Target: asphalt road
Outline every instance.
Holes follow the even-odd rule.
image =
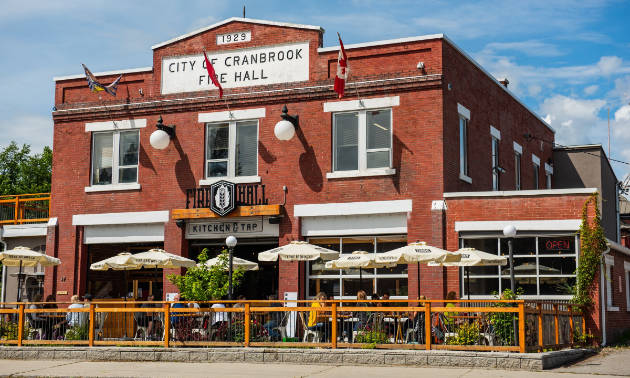
[[[405,367],[397,366],[340,366],[318,365],[262,364],[230,363],[183,363],[161,362],[82,362],[39,360],[35,361],[21,360],[0,360],[0,376],[23,377],[107,377],[126,378],[147,377],[172,378],[219,377],[238,378],[242,377],[281,378],[287,377],[330,378],[380,378],[384,377],[407,378],[428,377],[451,378],[490,378],[499,377],[548,378],[556,377],[567,378],[583,378],[587,375],[596,374],[600,377],[609,377],[630,376],[630,348],[620,351],[606,350],[598,355],[568,367],[558,368],[550,371],[538,372],[489,369]]]

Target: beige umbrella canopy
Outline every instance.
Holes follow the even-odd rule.
[[[236,257],[233,257],[233,266],[236,270],[239,267],[246,271],[253,270],[259,270],[258,264],[247,260]],[[206,261],[205,265],[209,267],[219,264],[219,257],[215,257]]]
[[[375,255],[364,251],[356,251],[351,254],[342,255],[339,259],[326,262],[325,265],[326,269],[359,268],[361,290],[362,288],[362,269],[365,268],[369,269],[372,268],[395,267],[393,266],[397,265],[392,263],[388,264],[375,263]]]
[[[184,257],[169,253],[161,249],[151,249],[151,250],[132,255],[133,262],[140,265],[145,268],[160,268],[171,269],[183,267],[192,267],[196,266],[195,261]]]
[[[453,254],[459,255],[462,259],[458,262],[444,262],[440,265],[447,266],[456,266],[465,267],[468,300],[470,300],[470,287],[469,266],[500,266],[507,265],[507,258],[477,250],[474,248],[461,248]]]
[[[90,269],[93,270],[105,271],[110,269],[115,270],[137,270],[141,268],[141,264],[137,263],[132,260],[132,255],[125,252],[98,262],[91,264]]]
[[[34,251],[27,247],[16,247],[16,248],[2,252],[0,252],[0,263],[6,266],[19,267],[18,280],[18,302],[21,302],[22,267],[36,267],[38,264],[44,267],[60,265],[61,261],[57,258],[53,257]]]
[[[279,258],[285,261],[312,261],[320,258],[323,260],[333,260],[339,258],[339,252],[338,252],[304,242],[300,241],[293,241],[290,244],[267,251],[259,253],[258,256],[259,261],[278,261]]]

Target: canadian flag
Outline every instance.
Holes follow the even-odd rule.
[[[348,59],[344,47],[343,43],[338,33],[339,38],[340,48],[338,59],[337,71],[334,84],[334,91],[338,93],[340,100],[345,93],[345,83],[348,77],[350,72],[350,68],[348,64]]]
[[[209,77],[211,81],[219,90],[220,98],[222,98],[223,94],[223,90],[218,80],[213,66],[208,58],[204,48],[204,55],[206,67]]]

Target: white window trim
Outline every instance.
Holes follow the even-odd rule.
[[[258,163],[260,132],[260,122],[258,118],[254,119],[236,119],[212,122],[208,122],[204,124],[205,129],[204,150],[204,177],[206,177],[198,182],[200,186],[212,184],[219,181],[225,181],[232,182],[236,184],[241,183],[256,183],[261,182],[261,177],[257,175],[253,176],[236,176],[236,131],[237,133],[236,122],[253,121],[257,123],[257,134],[256,169],[258,173]],[[228,157],[227,161],[228,165],[228,175],[223,177],[208,177],[208,136],[209,138],[208,129],[209,124],[224,123],[229,122],[229,136]],[[206,113],[209,114],[216,114],[214,113]],[[221,112],[225,113],[229,112]]]
[[[547,163],[545,163],[545,171],[551,173],[549,174],[553,174],[553,167],[552,167]]]
[[[329,102],[323,104],[324,112],[345,112],[372,109],[385,108],[389,108],[400,105],[400,96],[390,96],[392,97],[371,98],[360,100]]]
[[[533,163],[539,166],[540,168],[540,160],[536,155],[532,154],[532,159]]]
[[[128,119],[130,120],[110,121],[90,123],[86,123],[85,130],[87,132],[110,131],[129,130],[142,128],[146,128],[147,123],[147,119]]]
[[[523,152],[522,151],[522,146],[515,142],[513,142],[514,147],[514,151],[519,153],[522,157]]]
[[[262,118],[266,118],[266,108],[256,108],[252,109],[249,109],[229,111],[206,113],[198,113],[198,122],[203,123],[207,123],[226,122],[236,120],[240,121],[243,120],[248,120]]]
[[[606,310],[611,312],[615,312],[619,311],[619,307],[613,306],[612,299],[612,279],[613,281],[612,272],[612,268],[614,265],[614,257],[606,255],[605,257],[606,273]]]
[[[335,125],[334,115],[346,113],[346,112],[341,112],[333,114],[333,152],[333,172],[327,173],[326,177],[329,179],[355,177],[383,176],[388,175],[394,175],[397,171],[392,167],[393,163],[393,108],[379,108],[378,109],[358,110],[347,112],[350,113],[354,113],[358,111],[358,152],[359,156],[358,163],[358,170],[346,171],[334,171],[335,161]],[[367,168],[367,155],[368,151],[367,144],[367,111],[375,111],[386,110],[390,111],[390,125],[391,125],[389,154],[390,167],[386,168]],[[382,150],[386,149],[370,149],[369,151]]]
[[[515,176],[516,183],[515,181],[516,188],[514,189],[519,191],[522,190],[522,153],[518,151],[515,149]],[[516,165],[517,161],[517,156],[518,158],[518,166]]]
[[[466,182],[470,184],[472,184],[472,178],[466,175],[464,175],[460,173],[459,175],[459,179]]]
[[[500,131],[492,126],[490,126],[490,131],[492,136],[495,138],[499,140],[501,140],[501,135]]]
[[[121,166],[119,163],[120,136],[121,132],[132,131],[134,130],[124,129],[122,130],[105,131],[101,133],[113,133],[112,180],[112,184],[104,185],[93,185],[94,155],[94,133],[92,134],[91,147],[90,176],[90,186],[85,187],[85,192],[121,191],[128,190],[136,190],[141,189],[139,173],[140,175],[140,164],[139,160],[140,156],[138,154],[137,175],[136,183],[119,183],[119,169],[123,167],[132,167],[130,166]],[[138,152],[140,149],[140,136],[138,139]]]
[[[459,115],[467,120],[469,120],[470,122],[471,116],[471,112],[467,108],[462,105],[458,103],[457,106]]]
[[[626,293],[626,297],[627,311],[629,311],[630,313],[630,262],[626,261],[624,261],[624,267],[626,286],[625,284]]]

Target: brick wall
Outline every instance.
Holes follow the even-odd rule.
[[[626,294],[626,278],[624,266],[624,262],[630,262],[630,256],[611,249],[608,255],[614,257],[614,266],[611,267],[611,276],[605,276],[604,297],[607,301],[607,289],[606,280],[610,280],[612,299],[612,306],[618,308],[618,311],[612,311],[608,310],[606,313],[606,331],[608,344],[614,343],[616,338],[624,331],[630,329],[630,312],[629,314],[630,305],[627,301]],[[598,284],[602,279],[598,276]],[[600,307],[601,301],[598,305]]]

